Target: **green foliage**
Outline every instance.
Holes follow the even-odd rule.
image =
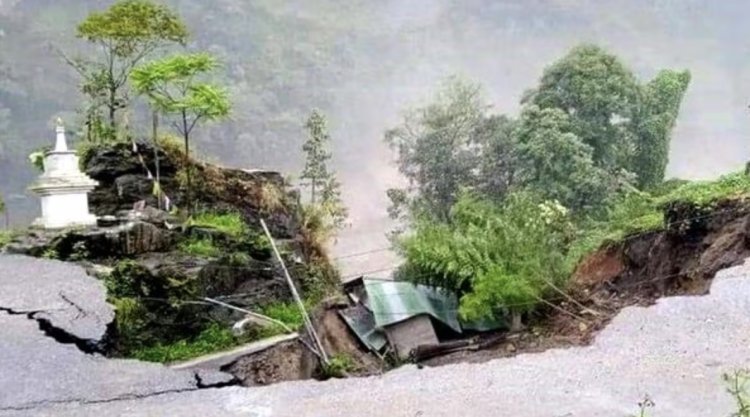
[[[58,259],[61,257],[55,248],[50,247],[46,249],[42,252],[41,257],[45,259]]]
[[[15,234],[11,231],[7,230],[0,230],[0,249],[1,249],[8,245],[13,239]]]
[[[424,213],[443,219],[447,218],[451,207],[456,200],[460,188],[473,185],[475,178],[474,172],[479,161],[473,145],[475,131],[484,118],[487,107],[480,86],[453,77],[443,83],[432,103],[407,112],[401,125],[386,132],[385,141],[396,151],[399,171],[409,182],[409,187],[403,191],[390,193],[400,198],[391,202],[397,205],[391,209],[391,213],[404,213],[408,216],[418,213]],[[397,206],[406,205],[405,209]]]
[[[51,150],[51,147],[45,146],[37,150],[36,150],[28,155],[28,159],[32,166],[40,172],[44,172],[44,163],[45,155],[47,151]]]
[[[232,348],[249,340],[245,338],[234,336],[230,329],[223,327],[218,324],[211,324],[196,337],[192,339],[184,339],[168,344],[158,344],[140,348],[132,352],[132,357],[137,359],[146,361],[166,363],[185,360],[211,353]]]
[[[314,218],[316,222],[308,222],[325,229],[322,234],[332,233],[343,226],[348,214],[341,197],[340,185],[334,172],[329,171],[327,164],[331,157],[331,152],[327,149],[330,145],[330,138],[325,117],[318,110],[313,110],[305,125],[308,132],[308,139],[303,145],[303,150],[306,156],[305,165],[300,177],[304,185],[310,189],[310,206],[308,210],[308,218]]]
[[[200,79],[218,68],[218,61],[208,53],[197,53],[193,54],[179,54],[142,65],[132,70],[130,77],[137,92],[147,97],[154,111],[177,118],[173,125],[182,136],[184,143],[184,166],[182,167],[186,174],[186,180],[188,211],[192,211],[192,190],[191,179],[193,167],[189,162],[190,156],[190,135],[197,124],[224,119],[230,114],[231,105],[226,89]]]
[[[332,176],[328,169],[327,164],[331,157],[331,152],[327,149],[330,145],[330,138],[325,117],[318,110],[313,110],[305,125],[308,132],[308,139],[303,145],[302,149],[305,154],[305,165],[300,178],[310,190],[310,203],[315,205],[317,196],[316,192],[324,188]]]
[[[193,215],[187,223],[192,225],[212,228],[235,238],[241,238],[248,234],[248,228],[242,217],[239,213],[220,213],[205,211]]]
[[[188,142],[190,134],[197,123],[222,119],[228,116],[231,107],[227,91],[207,82],[200,82],[199,78],[212,72],[218,67],[218,63],[214,57],[206,53],[175,55],[158,61],[150,62],[134,69],[131,74],[133,85],[138,92],[147,96],[152,106],[158,111],[168,115],[176,115],[179,119],[176,127],[185,140],[185,153],[189,154]]]
[[[509,311],[515,315],[532,310],[550,282],[558,282],[565,278],[563,254],[571,227],[564,208],[555,203],[538,204],[537,200],[526,194],[511,194],[500,207],[467,194],[461,197],[453,208],[447,223],[422,218],[416,225],[413,232],[399,240],[399,247],[406,260],[406,278],[414,282],[449,289],[461,295],[460,305],[461,313],[467,320],[500,316]]]
[[[616,57],[600,47],[593,45],[582,45],[574,48],[564,57],[545,69],[538,87],[528,93],[524,101],[538,106],[543,109],[550,108],[560,109],[571,117],[572,132],[593,150],[592,156],[594,164],[599,167],[622,167],[629,161],[632,146],[620,123],[630,119],[637,99],[638,85],[632,72]]]
[[[678,115],[681,102],[688,87],[691,78],[690,73],[686,71],[680,72],[663,70],[652,80],[640,89],[640,105],[633,118],[633,129],[637,134],[636,149],[633,162],[632,171],[637,173],[639,185],[642,189],[649,189],[657,186],[663,181],[668,159],[670,136]]]
[[[303,150],[306,156],[305,166],[300,176],[304,186],[308,187],[310,191],[309,204],[303,204],[300,209],[299,216],[301,224],[303,254],[308,262],[314,262],[317,258],[327,258],[326,245],[339,229],[344,227],[348,211],[342,200],[340,186],[335,174],[328,169],[327,163],[332,156],[328,148],[330,144],[330,138],[325,117],[318,110],[313,110],[305,125],[308,131],[308,139],[303,145]]]
[[[302,314],[297,304],[293,302],[288,302],[282,303],[278,302],[267,305],[261,308],[260,313],[274,319],[282,322],[292,329],[300,329],[303,325],[304,321],[303,320]],[[314,307],[310,303],[306,303],[306,307]]]
[[[568,253],[566,262],[571,272],[582,256],[609,242],[615,242],[629,235],[636,233],[660,229],[664,227],[663,206],[678,201],[690,203],[699,207],[707,207],[719,200],[740,197],[750,194],[750,177],[742,173],[734,173],[720,177],[714,181],[696,181],[692,182],[674,181],[661,187],[656,195],[638,191],[634,191],[616,198],[610,206],[606,215],[601,220],[584,222],[579,225],[577,235]]]
[[[727,391],[734,399],[737,411],[730,415],[733,417],[750,417],[750,371],[746,370],[738,370],[730,374],[724,374],[723,378],[727,386]]]
[[[569,116],[562,110],[555,108],[541,109],[533,104],[524,108],[516,133],[518,142],[519,168],[517,179],[519,185],[533,191],[547,199],[556,200],[576,211],[588,210],[602,206],[614,192],[620,184],[609,176],[609,172],[594,165],[593,156],[594,149],[582,141],[575,133]]]
[[[184,253],[189,255],[203,257],[211,258],[220,256],[222,252],[214,243],[212,239],[208,238],[190,238],[179,244],[179,250]]]
[[[356,365],[351,356],[343,353],[339,353],[329,358],[329,363],[321,366],[321,371],[323,379],[334,378],[341,378],[346,377],[348,373],[356,370]]]
[[[68,59],[68,63],[83,77],[82,89],[89,102],[85,112],[88,129],[87,138],[92,139],[92,131],[112,139],[116,132],[116,113],[128,106],[129,100],[127,85],[131,70],[141,61],[154,52],[171,44],[184,44],[188,36],[188,31],[177,15],[165,6],[146,0],[120,0],[105,11],[91,13],[77,28],[77,36],[84,39],[97,46],[102,55],[100,60]],[[101,107],[106,108],[108,113],[108,125],[105,130],[101,128]]]

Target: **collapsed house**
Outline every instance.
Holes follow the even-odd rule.
[[[416,349],[423,347],[439,347],[443,342],[456,341],[465,338],[465,334],[498,329],[504,327],[504,323],[499,321],[463,322],[458,317],[458,300],[455,294],[447,290],[412,284],[408,282],[361,277],[343,284],[343,288],[352,303],[350,307],[339,310],[339,314],[361,342],[371,351],[382,356],[392,351],[400,360],[412,357]]]

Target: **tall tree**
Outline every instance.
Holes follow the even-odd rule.
[[[632,127],[636,136],[636,148],[631,170],[637,174],[640,188],[647,189],[658,185],[663,181],[667,164],[671,134],[679,112],[680,105],[687,90],[691,77],[688,71],[679,71],[663,70],[658,73],[656,77],[641,88],[640,103],[638,110],[634,115]]]
[[[83,92],[89,97],[89,107],[87,111],[87,123],[92,124],[97,122],[99,108],[103,106],[107,112],[109,135],[115,134],[117,123],[116,112],[129,104],[127,83],[132,69],[145,58],[158,49],[174,44],[184,44],[188,36],[187,28],[175,13],[165,6],[146,0],[120,0],[103,12],[92,12],[77,28],[77,36],[84,39],[97,46],[101,54],[98,60],[76,59],[67,59],[83,78]]]
[[[556,108],[565,112],[570,118],[572,130],[583,142],[592,148],[594,164],[601,167],[626,166],[632,153],[631,137],[623,131],[623,124],[632,117],[638,93],[638,85],[634,75],[616,56],[595,45],[582,45],[572,49],[566,56],[545,69],[538,87],[526,93],[523,102],[536,105],[541,108]]]
[[[473,138],[477,128],[484,118],[487,108],[480,86],[452,77],[445,81],[432,103],[407,112],[401,125],[386,132],[385,141],[396,151],[399,171],[405,176],[409,183],[407,190],[391,190],[392,203],[400,202],[411,206],[408,210],[423,212],[438,218],[447,219],[451,207],[455,201],[461,188],[475,185],[478,156],[474,146]],[[390,210],[393,214],[399,210]]]
[[[306,122],[305,127],[308,132],[308,139],[303,145],[302,149],[305,154],[305,165],[300,178],[305,181],[310,190],[310,203],[316,204],[317,193],[323,189],[330,180],[332,176],[328,169],[327,163],[331,158],[331,154],[328,148],[330,145],[330,138],[325,117],[318,110],[313,110]]]
[[[132,71],[131,76],[134,87],[138,92],[147,96],[153,108],[175,119],[173,125],[183,138],[185,153],[185,167],[187,174],[188,205],[192,205],[191,193],[190,142],[190,134],[198,124],[222,119],[228,117],[231,107],[227,90],[200,79],[217,68],[218,64],[214,57],[205,53],[177,55],[141,65]]]
[[[308,137],[302,148],[305,155],[305,165],[300,176],[304,186],[309,187],[310,192],[309,203],[302,205],[302,235],[307,249],[304,255],[309,262],[315,257],[326,256],[325,245],[344,225],[348,212],[342,200],[340,186],[335,174],[327,167],[332,155],[329,149],[331,141],[325,116],[317,110],[313,110],[305,124],[308,133]]]

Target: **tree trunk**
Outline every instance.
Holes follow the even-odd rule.
[[[111,132],[110,131],[111,138],[117,137],[115,116],[116,110],[116,90],[114,87],[110,87],[108,108],[109,112],[109,121]]]
[[[514,332],[522,330],[524,327],[522,321],[522,314],[519,312],[512,312],[511,315],[511,325],[510,330]]]
[[[157,208],[162,209],[162,191],[160,181],[160,166],[159,155],[158,132],[158,125],[159,121],[157,112],[153,110],[152,117],[152,130],[154,149],[156,183],[158,187],[157,204]]]
[[[188,215],[192,215],[192,188],[191,173],[192,169],[190,165],[189,146],[189,136],[187,118],[186,111],[183,109],[182,114],[183,130],[185,150],[184,162],[186,171],[187,187],[186,199],[188,208],[187,207]]]

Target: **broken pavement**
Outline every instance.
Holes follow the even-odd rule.
[[[233,379],[230,375],[212,372],[171,371],[160,365],[130,360],[107,359],[96,352],[106,333],[107,327],[114,317],[113,310],[105,301],[105,290],[101,282],[87,275],[81,267],[64,262],[9,255],[0,255],[0,353],[0,412],[15,412],[21,415],[33,415],[32,410],[53,405],[103,403],[128,398],[143,398],[164,393],[193,391],[208,385],[228,384]]]

